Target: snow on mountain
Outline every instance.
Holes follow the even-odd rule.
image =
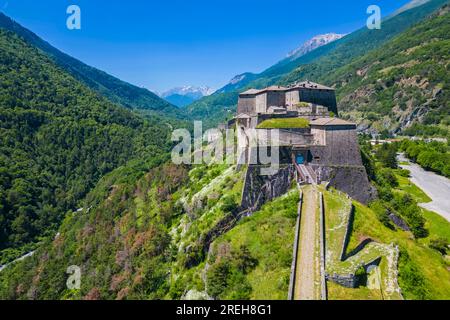
[[[174,95],[187,96],[191,98],[196,99],[202,98],[202,97],[211,95],[214,91],[214,90],[207,86],[202,86],[198,87],[194,86],[184,86],[180,87],[177,87],[169,90],[161,94],[161,97],[165,98],[169,96]]]
[[[298,58],[320,47],[337,40],[345,36],[345,34],[328,33],[328,34],[319,35],[314,37],[306,42],[296,49],[290,52],[287,56],[287,58],[293,60]]]
[[[192,86],[184,86],[180,87],[177,87],[169,90],[159,95],[167,101],[179,107],[184,107],[202,98],[202,97],[210,95],[216,91],[207,86],[202,86],[198,87]]]

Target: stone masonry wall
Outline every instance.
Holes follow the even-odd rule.
[[[329,181],[329,186],[346,193],[354,199],[364,204],[368,203],[372,200],[376,198],[376,191],[369,181],[364,166],[316,166],[312,166],[321,181]]]
[[[242,195],[241,210],[249,209],[250,213],[254,212],[260,209],[263,204],[277,197],[281,196],[287,192],[291,186],[295,178],[295,170],[293,165],[282,166],[275,175],[269,176],[260,175],[261,166],[254,165],[250,165],[247,170]]]

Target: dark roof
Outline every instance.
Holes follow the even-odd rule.
[[[287,87],[277,86],[269,86],[269,87],[262,89],[250,89],[241,93],[240,95],[255,95],[270,91],[279,91],[284,92],[288,90],[288,88]]]
[[[339,118],[320,118],[310,122],[310,125],[313,126],[356,126],[356,124],[347,121]]]
[[[325,90],[334,91],[335,89],[316,83],[309,81],[305,81],[303,82],[299,82],[292,85],[288,87],[278,86],[270,86],[266,88],[262,89],[249,89],[241,93],[240,95],[256,95],[269,91],[279,91],[284,92],[301,89],[321,90]]]
[[[302,82],[296,83],[288,88],[288,91],[293,90],[300,89],[304,89],[304,88],[308,89],[325,90],[329,90],[334,91],[335,89],[330,87],[309,81],[306,81]]]

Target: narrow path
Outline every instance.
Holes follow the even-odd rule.
[[[300,233],[298,251],[298,257],[295,280],[296,278],[294,297],[295,300],[320,300],[320,277],[319,244],[319,233],[318,222],[319,218],[318,205],[318,194],[314,186],[308,186],[303,189],[304,194],[300,226]]]
[[[408,162],[408,165],[400,164],[400,167],[409,170],[411,173],[411,181],[426,193],[433,201],[429,203],[420,204],[420,206],[428,210],[434,211],[450,221],[450,179],[425,170],[418,165],[410,162],[403,154],[399,154],[398,159],[401,162]]]

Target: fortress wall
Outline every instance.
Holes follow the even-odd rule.
[[[256,113],[259,113],[266,112],[267,108],[267,93],[263,93],[258,95],[257,94],[255,101],[256,99]]]
[[[241,210],[249,210],[250,214],[260,209],[263,204],[285,194],[290,188],[295,178],[295,170],[293,165],[282,166],[275,175],[269,176],[260,175],[261,166],[255,165],[249,165],[245,178],[245,182],[242,194]]]
[[[362,165],[361,155],[357,137],[356,130],[352,129],[348,130],[346,129],[342,130],[341,127],[338,129],[327,127],[326,134],[326,144],[330,149],[330,159],[332,164],[358,165]]]
[[[286,104],[289,106],[294,106],[300,101],[300,97],[299,92],[298,90],[293,90],[291,91],[287,91],[286,94]]]
[[[367,177],[367,174],[364,166],[328,166],[312,165],[313,169],[322,181],[329,181],[329,186],[346,193],[354,199],[364,204],[368,203],[372,200],[376,198],[376,190],[370,183]]]
[[[317,128],[312,128],[312,132],[314,136],[315,141],[319,142],[319,146],[315,146],[311,147],[311,152],[313,159],[312,164],[324,165],[328,166],[347,165],[360,166],[362,165],[362,161],[356,133],[353,127],[344,127],[328,127]],[[325,139],[325,145],[322,144]]]
[[[239,97],[238,103],[238,107],[237,112],[238,115],[243,113],[247,114],[251,114],[255,113],[256,106],[255,103],[255,96],[248,95],[250,96],[245,96]]]
[[[282,91],[268,91],[267,94],[267,107],[276,106],[285,106],[286,102],[286,93]]]
[[[335,92],[330,90],[322,90],[316,89],[300,88],[300,99],[301,101],[313,103],[325,106],[336,115],[338,115],[337,104],[336,99]]]
[[[314,139],[314,144],[317,145],[325,145],[326,143],[326,131],[322,129],[317,129],[319,128],[312,127],[311,130],[311,134],[313,135]]]
[[[274,137],[272,133],[278,131],[279,146],[305,145],[310,145],[313,141],[313,136],[310,134],[308,129],[295,129],[291,130],[277,129],[256,129],[258,140],[259,145],[265,146],[272,145],[272,136],[274,140]]]

